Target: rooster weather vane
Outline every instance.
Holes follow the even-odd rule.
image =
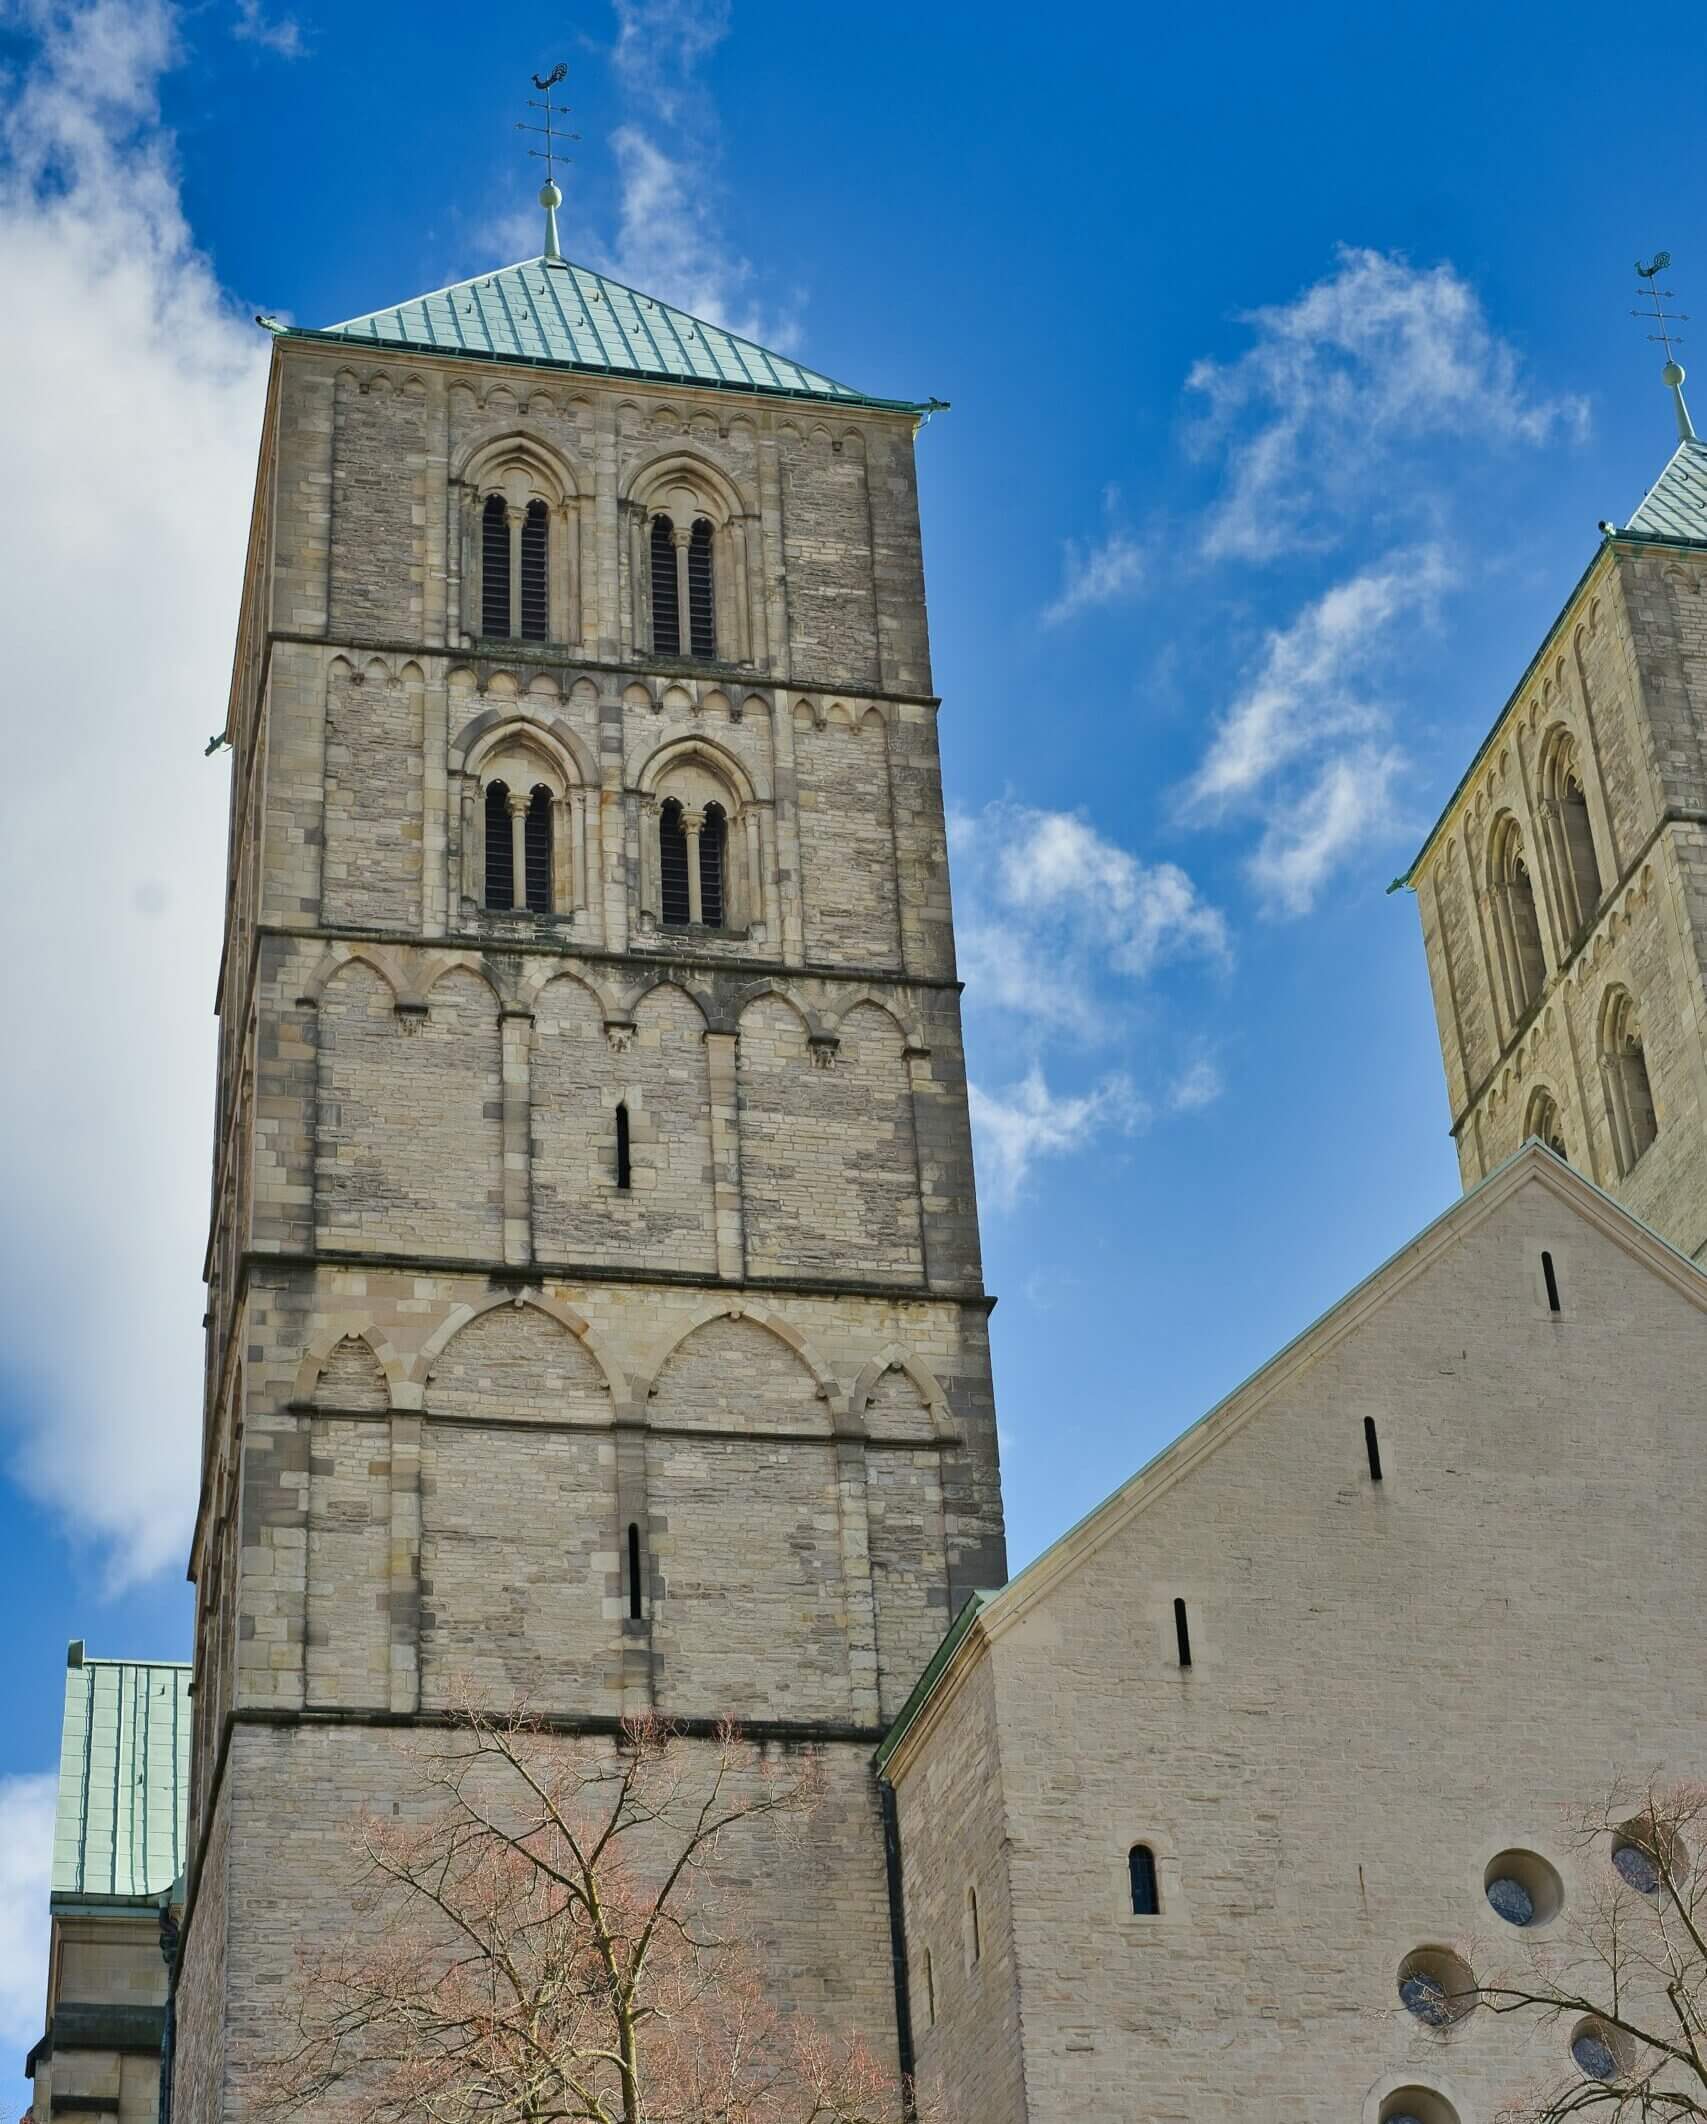
[[[540,93],[540,99],[528,99],[528,107],[545,115],[543,125],[518,120],[516,129],[540,135],[546,140],[543,149],[529,149],[529,154],[547,162],[546,180],[548,185],[554,183],[554,163],[556,159],[570,159],[561,155],[557,143],[561,141],[578,141],[578,134],[561,131],[554,126],[554,119],[568,117],[571,106],[553,103],[550,91],[567,78],[568,68],[566,62],[559,62],[546,76],[531,75],[533,85]]]
[[[1631,315],[1657,328],[1647,334],[1650,341],[1663,347],[1666,359],[1661,378],[1672,395],[1680,440],[1691,445],[1698,441],[1683,393],[1685,372],[1674,351],[1685,342],[1672,327],[1690,321],[1688,314],[1668,312],[1663,305],[1674,298],[1672,290],[1659,288],[1657,277],[1671,267],[1671,254],[1661,249],[1646,266],[1637,258],[1635,265],[1649,308],[1632,310]]]

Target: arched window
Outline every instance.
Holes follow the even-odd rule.
[[[667,516],[659,515],[652,519],[650,538],[650,560],[653,651],[658,654],[679,655],[682,649],[680,604],[673,521]]]
[[[1135,1844],[1129,1851],[1129,1881],[1133,1915],[1156,1916],[1160,1911],[1158,1876],[1153,1848],[1145,1844]]]
[[[482,517],[481,579],[482,633],[489,637],[507,637],[512,633],[511,602],[510,532],[506,502],[502,494],[492,493],[485,501]]]
[[[488,785],[485,794],[485,866],[484,903],[488,909],[507,909],[515,906],[513,854],[513,837],[508,808],[509,791],[504,783],[496,780]]]
[[[1626,990],[1614,989],[1607,998],[1602,1021],[1602,1065],[1615,1157],[1620,1177],[1629,1173],[1656,1138],[1658,1125],[1635,1003]]]
[[[516,630],[522,639],[542,641],[547,638],[549,614],[549,519],[546,502],[537,498],[529,502],[521,529],[519,623]]]
[[[1543,1087],[1537,1087],[1530,1097],[1524,1127],[1524,1139],[1537,1139],[1562,1160],[1568,1158],[1558,1106],[1552,1094]]]
[[[550,789],[537,784],[531,791],[526,817],[524,837],[525,905],[530,911],[547,914],[552,908],[552,799]]]
[[[725,919],[725,879],[727,840],[727,820],[722,806],[716,803],[706,805],[699,835],[700,920],[707,926],[723,927]]]
[[[1544,818],[1548,832],[1553,871],[1568,939],[1575,939],[1597,914],[1602,896],[1602,880],[1590,819],[1580,758],[1574,737],[1562,728],[1554,732],[1543,755],[1541,774]]]
[[[716,633],[713,570],[713,525],[702,516],[694,522],[687,554],[688,593],[691,653],[696,658],[713,658],[716,654]]]
[[[630,1115],[627,1102],[618,1102],[615,1114],[616,1140],[616,1184],[619,1190],[629,1191],[632,1181]]]
[[[687,926],[691,918],[691,904],[687,840],[683,825],[683,808],[680,802],[669,798],[662,805],[659,816],[660,920],[666,926]]]
[[[1496,824],[1490,845],[1490,893],[1510,1021],[1517,1022],[1539,1000],[1545,977],[1545,964],[1533,885],[1516,819],[1506,813]]]

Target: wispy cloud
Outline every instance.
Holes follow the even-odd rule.
[[[1057,597],[1046,607],[1042,615],[1045,625],[1060,625],[1091,610],[1126,601],[1139,591],[1145,572],[1144,555],[1137,540],[1120,519],[1119,490],[1112,485],[1105,490],[1103,501],[1106,528],[1100,541],[1065,540],[1063,550],[1063,586]]]
[[[0,2033],[16,2052],[40,2037],[45,2010],[49,1921],[49,1900],[57,1777],[53,1772],[0,1778]]]
[[[1072,1154],[1106,1131],[1133,1134],[1149,1123],[1149,1110],[1125,1074],[1110,1075],[1089,1091],[1072,1096],[1051,1093],[1040,1066],[1034,1063],[1027,1076],[1003,1092],[990,1092],[975,1083],[969,1086],[970,1109],[981,1185],[985,1200],[998,1210],[1014,1207],[1037,1160]]]
[[[1176,1113],[1199,1112],[1216,1101],[1223,1095],[1224,1083],[1219,1067],[1209,1057],[1199,1057],[1187,1065],[1175,1079],[1168,1093],[1168,1106]]]
[[[237,20],[231,33],[239,41],[252,43],[280,57],[294,59],[305,56],[307,49],[301,24],[291,16],[268,17],[261,0],[237,0]]]
[[[0,843],[0,893],[12,911],[11,971],[38,1033],[0,1050],[0,1199],[21,1207],[0,1232],[0,1389],[14,1474],[75,1534],[106,1547],[120,1576],[182,1564],[197,1466],[201,1373],[199,1264],[205,1229],[212,1042],[207,1008],[218,947],[217,897],[206,890],[222,864],[227,773],[200,755],[226,685],[265,375],[266,341],[222,292],[186,231],[155,90],[174,53],[174,15],[160,0],[98,0],[41,12],[0,132],[0,262],[8,285],[30,288],[31,329],[0,335],[0,443],[11,503],[0,526],[0,636],[76,646],[53,661],[54,714],[13,718],[12,794]],[[77,861],[65,862],[64,822],[77,819]],[[170,658],[136,656],[142,640],[170,642]]]
[[[1309,912],[1327,878],[1357,847],[1389,834],[1397,823],[1392,798],[1393,785],[1410,764],[1398,748],[1365,745],[1329,757],[1309,784],[1269,812],[1260,843],[1248,862],[1248,872],[1271,915],[1296,916]]]
[[[1201,549],[1210,559],[1266,560],[1290,551],[1326,548],[1343,540],[1350,519],[1393,508],[1402,493],[1385,474],[1395,455],[1443,435],[1458,445],[1517,445],[1586,433],[1587,404],[1571,394],[1546,394],[1527,381],[1517,351],[1490,328],[1475,291],[1449,263],[1420,269],[1399,254],[1343,247],[1333,272],[1289,302],[1244,313],[1255,343],[1235,361],[1199,361],[1187,381],[1205,409],[1194,438],[1205,452],[1224,452],[1228,475],[1223,492],[1205,518]]]

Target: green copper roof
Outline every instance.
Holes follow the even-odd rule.
[[[1626,531],[1668,540],[1707,541],[1707,445],[1698,440],[1682,441],[1626,527]]]
[[[74,1643],[67,1669],[51,1887],[54,1898],[98,1897],[151,1898],[169,1890],[183,1867],[190,1739],[189,1665],[88,1659]]]
[[[602,374],[657,379],[860,406],[923,410],[898,401],[871,398],[726,330],[579,265],[539,256],[305,335],[513,362],[539,363]]]

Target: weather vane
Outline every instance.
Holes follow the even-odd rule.
[[[1666,358],[1662,374],[1664,383],[1672,393],[1680,438],[1685,441],[1695,441],[1695,432],[1682,392],[1686,372],[1676,358],[1674,349],[1685,341],[1671,329],[1677,324],[1690,321],[1687,313],[1672,313],[1663,308],[1666,302],[1674,299],[1673,291],[1657,286],[1658,276],[1667,270],[1672,262],[1669,251],[1660,250],[1646,266],[1638,259],[1634,265],[1650,308],[1632,310],[1631,315],[1658,328],[1647,335],[1650,341],[1663,347]]]
[[[541,97],[528,99],[528,108],[543,113],[543,125],[518,120],[516,129],[542,136],[546,144],[542,149],[529,149],[530,156],[547,161],[546,180],[539,193],[539,202],[546,214],[546,236],[543,256],[547,263],[563,264],[558,238],[556,212],[562,201],[562,193],[555,180],[554,167],[556,159],[569,159],[560,149],[559,142],[578,141],[579,135],[556,128],[554,120],[568,117],[571,106],[552,102],[551,91],[567,77],[567,63],[559,62],[547,75],[530,77]]]

